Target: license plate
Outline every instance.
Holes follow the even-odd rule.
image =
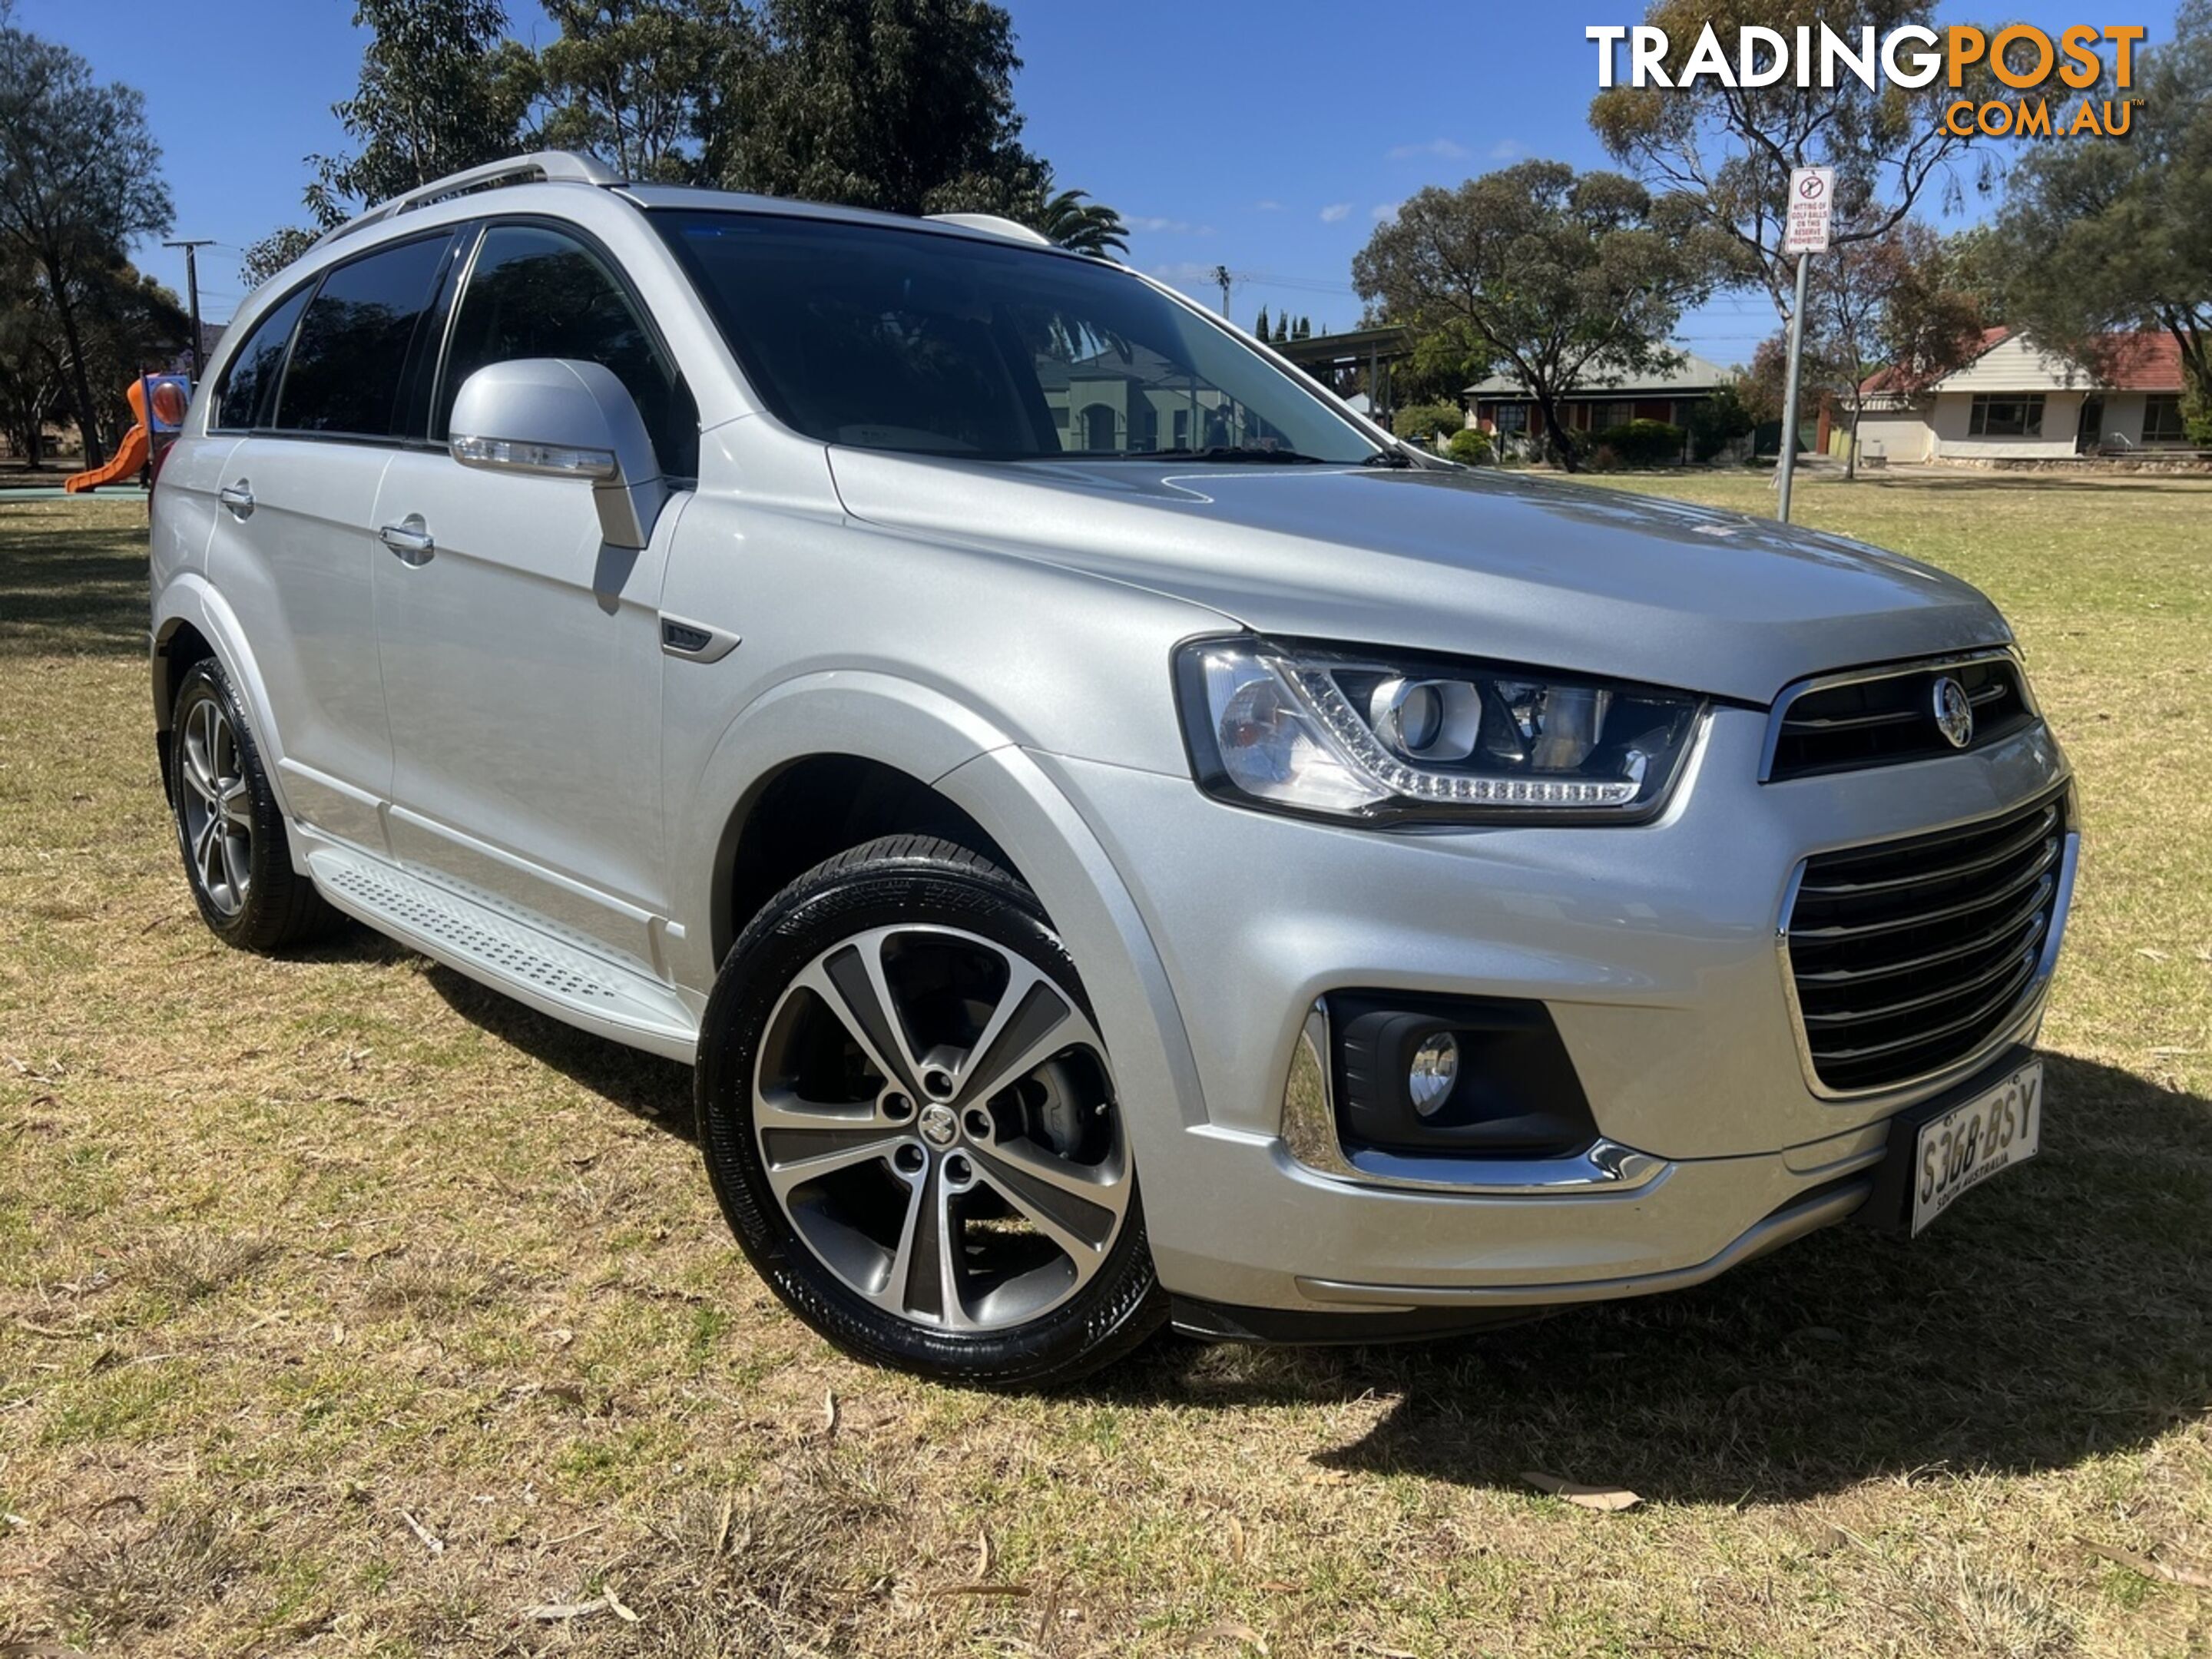
[[[1912,1168],[1911,1234],[1917,1237],[1964,1194],[2001,1171],[2033,1158],[2039,1150],[2042,1117],[2043,1066],[2039,1061],[2021,1067],[1998,1086],[1925,1123],[1919,1131]]]

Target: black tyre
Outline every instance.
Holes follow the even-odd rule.
[[[1050,1387],[1086,1375],[1136,1348],[1166,1317],[1166,1298],[1154,1278],[1119,1098],[1073,963],[1027,887],[980,854],[941,839],[902,836],[862,845],[824,863],[785,888],[744,930],[720,974],[705,1016],[696,1083],[702,1147],[723,1212],[754,1267],[795,1314],[832,1342],[860,1358],[942,1380],[1001,1389]]]
[[[217,937],[239,948],[267,952],[307,941],[326,932],[337,918],[307,878],[293,869],[285,826],[239,701],[216,661],[206,659],[187,670],[173,708],[169,777],[172,811],[191,887],[203,919]]]

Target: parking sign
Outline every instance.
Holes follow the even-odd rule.
[[[1822,253],[1829,250],[1832,208],[1834,169],[1823,167],[1793,169],[1790,179],[1789,202],[1783,251],[1786,253]]]

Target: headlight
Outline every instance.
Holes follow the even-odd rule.
[[[1249,805],[1359,821],[1509,822],[1563,817],[1607,822],[1639,821],[1662,805],[1687,751],[1702,705],[1698,697],[1649,686],[1486,664],[1381,657],[1376,653],[1240,638],[1194,641],[1178,653],[1176,681],[1196,776],[1209,793]]]

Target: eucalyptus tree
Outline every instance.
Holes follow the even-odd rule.
[[[172,223],[172,202],[161,171],[161,152],[146,121],[143,96],[133,88],[98,82],[82,56],[14,26],[0,12],[0,256],[17,264],[34,284],[38,303],[50,309],[62,343],[64,380],[91,464],[102,459],[100,404],[94,395],[88,347],[87,295],[135,239],[166,234]]]
[[[1975,139],[1951,132],[1942,118],[1945,106],[1962,96],[1940,74],[1927,87],[1868,86],[1850,73],[1838,73],[1832,87],[1802,86],[1789,74],[1762,88],[1729,84],[1735,77],[1701,74],[1670,88],[1619,83],[1595,95],[1589,123],[1613,159],[1655,186],[1677,193],[1735,244],[1744,261],[1743,275],[1763,287],[1786,323],[1796,257],[1782,252],[1790,175],[1794,167],[1833,167],[1838,245],[1881,237],[1923,206],[1961,200],[1966,182],[1990,186],[1995,174],[1985,144],[1961,178]],[[1707,25],[1721,41],[1734,41],[1746,26],[1766,27],[1786,38],[1838,20],[1832,0],[1650,0],[1644,21],[1668,32],[1664,70],[1678,82]],[[1930,0],[1863,0],[1849,19],[1885,38],[1903,24],[1930,24],[1936,9]]]
[[[2170,40],[2142,52],[2132,131],[2125,141],[2071,137],[2036,142],[2010,175],[2007,198],[1982,259],[2007,318],[2043,344],[2097,368],[2117,347],[2115,337],[2143,329],[2167,335],[2179,351],[2193,439],[2212,447],[2212,0],[2185,0]]]
[[[1455,188],[1426,187],[1403,204],[1392,221],[1379,225],[1353,263],[1354,286],[1376,315],[1413,332],[1416,362],[1471,379],[1501,369],[1516,376],[1543,413],[1548,451],[1561,465],[1574,471],[1579,459],[1562,415],[1564,394],[1597,379],[1664,368],[1680,361],[1667,342],[1683,310],[1706,299],[1725,270],[1729,250],[1694,204],[1679,194],[1656,197],[1639,182],[1610,171],[1579,173],[1565,163],[1532,160],[1470,179]]]
[[[515,154],[525,146],[525,121],[543,83],[538,58],[528,47],[507,37],[507,15],[498,0],[357,0],[353,22],[369,31],[356,94],[333,106],[332,112],[358,147],[349,155],[308,156],[315,177],[305,193],[307,207],[325,227],[343,221],[353,206],[385,200],[455,172]]]

